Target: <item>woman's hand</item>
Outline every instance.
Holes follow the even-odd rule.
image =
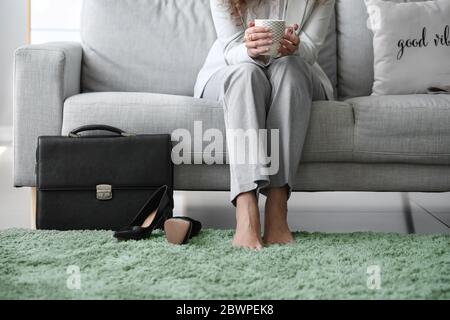
[[[288,27],[287,26],[285,34],[283,38],[280,42],[281,45],[279,49],[279,53],[283,56],[287,56],[292,55],[296,52],[300,43],[300,41],[299,37],[295,33],[296,29],[297,31],[299,27],[298,23],[293,25]]]
[[[255,27],[254,21],[250,21],[248,24],[248,28],[245,32],[245,43],[247,50],[249,56],[254,59],[259,57],[260,55],[269,51],[272,44],[273,43],[272,38],[272,34],[269,28],[263,27]]]

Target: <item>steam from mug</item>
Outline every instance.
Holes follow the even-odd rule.
[[[286,22],[284,20],[262,19],[255,19],[255,26],[260,27],[265,27],[270,29],[272,33],[272,37],[273,43],[270,49],[267,53],[261,55],[268,56],[277,57],[279,53],[278,52],[280,45],[280,41],[282,40],[285,33],[286,26]]]

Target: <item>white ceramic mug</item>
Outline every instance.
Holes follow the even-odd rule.
[[[283,38],[285,33],[286,26],[286,22],[284,20],[262,19],[255,19],[255,26],[260,27],[264,27],[269,28],[272,33],[272,37],[273,43],[269,51],[261,55],[268,56],[277,57],[279,54],[280,42]]]

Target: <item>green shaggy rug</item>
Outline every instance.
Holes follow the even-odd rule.
[[[450,237],[442,235],[425,236],[365,233],[343,234],[319,234],[295,233],[295,244],[284,246],[269,246],[258,252],[231,248],[232,231],[205,230],[187,246],[169,246],[161,232],[155,234],[151,239],[137,242],[116,242],[111,232],[101,231],[62,232],[48,231],[9,230],[0,232],[0,299],[218,299],[429,299],[450,299]]]

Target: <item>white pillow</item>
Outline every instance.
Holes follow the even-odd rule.
[[[373,44],[374,48],[374,76],[373,95],[408,94],[426,93],[429,87],[450,85],[450,0],[441,0],[417,2],[409,2],[397,3],[389,1],[375,0],[365,0],[369,16],[369,26],[374,34]]]

